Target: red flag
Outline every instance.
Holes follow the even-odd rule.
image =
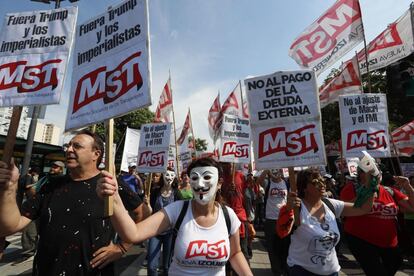
[[[243,115],[243,106],[241,92],[242,94],[241,88],[240,81],[231,93],[223,104],[221,108],[221,113],[229,114],[241,117],[242,119]]]
[[[180,145],[184,142],[185,139],[188,135],[191,128],[192,128],[191,123],[190,115],[190,111],[188,111],[186,119],[180,135],[178,139],[177,140],[177,144]]]
[[[361,94],[361,83],[358,72],[358,67],[356,57],[348,61],[343,65],[340,73],[335,77],[330,80],[327,84],[323,85],[320,89],[319,96],[321,108],[322,108],[331,103],[338,101],[338,96],[346,94]]]
[[[400,156],[408,156],[408,157],[414,154],[414,120],[398,128],[392,132],[392,138],[395,145],[397,149],[399,157]]]
[[[171,116],[173,108],[172,94],[171,89],[171,82],[170,78],[169,78],[160,96],[159,104],[158,105],[155,114],[155,122],[171,122]]]
[[[301,34],[295,40],[290,47],[289,54],[300,66],[310,68],[315,71],[317,75],[333,64],[364,39],[362,17],[359,2],[358,0],[339,0]]]
[[[214,142],[217,140],[218,136],[218,124],[217,124],[220,118],[221,114],[220,96],[218,93],[218,95],[214,101],[209,111],[208,118],[208,122],[210,137],[212,138]]]

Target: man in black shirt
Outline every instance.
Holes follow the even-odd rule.
[[[33,220],[40,218],[39,240],[38,247],[33,265],[33,275],[114,275],[112,262],[122,256],[130,245],[124,243],[112,244],[114,233],[109,217],[103,217],[104,203],[97,196],[95,191],[97,181],[101,176],[98,167],[101,161],[103,152],[103,141],[95,134],[84,130],[75,135],[68,145],[66,153],[66,164],[69,174],[64,176],[55,177],[43,185],[39,193],[31,199],[24,202],[20,213],[17,206],[15,196],[19,172],[13,163],[9,164],[0,161],[0,236],[6,236],[21,230]],[[129,189],[122,180],[118,180],[120,184],[119,190],[123,201],[127,209],[135,212],[138,220],[149,214],[146,205],[142,203],[139,197]]]

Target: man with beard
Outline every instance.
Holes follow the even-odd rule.
[[[33,264],[33,275],[114,275],[112,262],[122,256],[126,251],[129,245],[124,243],[112,244],[114,233],[109,218],[103,216],[104,204],[96,195],[95,190],[98,179],[102,177],[98,167],[101,162],[103,151],[103,143],[98,135],[87,130],[83,130],[76,134],[67,145],[66,158],[66,163],[69,174],[53,178],[43,186],[37,195],[23,203],[21,211],[17,207],[15,197],[19,172],[13,161],[8,164],[0,161],[0,236],[6,236],[20,231],[33,220],[40,218],[39,240],[38,247]],[[132,192],[122,180],[117,180],[121,184],[118,190],[128,210],[134,210],[141,219],[148,211],[145,204],[141,204],[141,200]]]

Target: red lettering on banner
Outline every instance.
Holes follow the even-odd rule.
[[[195,241],[191,241],[189,244],[187,249],[185,258],[187,259],[200,256],[205,257],[207,258],[205,259],[219,259],[224,258],[228,256],[228,254],[225,241],[221,240],[217,242],[209,245],[207,240],[197,240]]]
[[[147,151],[140,153],[138,164],[138,166],[145,166],[152,167],[163,166],[164,164],[164,156],[165,152],[163,151],[155,153],[154,153],[151,151]]]
[[[58,72],[58,65],[63,61],[60,59],[53,59],[37,65],[26,66],[27,61],[18,61],[5,64],[0,66],[0,90],[4,90],[16,87],[18,93],[35,92],[47,87],[51,86],[53,91],[57,87],[59,82],[57,74]]]
[[[338,2],[333,6],[321,17],[315,22],[316,26],[300,37],[292,44],[291,49],[296,49],[295,54],[301,59],[303,66],[308,66],[309,62],[316,60],[324,56],[335,48],[337,43],[337,38],[341,33],[352,25],[357,20],[361,19],[361,15],[358,0],[343,0]]]
[[[129,91],[132,87],[136,86],[137,90],[141,88],[143,83],[141,75],[139,71],[139,58],[142,52],[136,52],[124,60],[111,71],[107,71],[107,66],[100,67],[86,74],[81,78],[79,80],[76,88],[72,113],[74,113],[82,107],[102,98],[104,103],[107,104],[112,102]]]
[[[347,150],[350,150],[355,148],[364,147],[369,150],[372,150],[382,148],[387,148],[386,139],[386,135],[384,130],[376,131],[378,132],[369,133],[365,130],[354,130],[356,131],[349,132],[347,136]]]
[[[237,145],[237,142],[225,142],[223,146],[222,155],[223,156],[234,155],[234,157],[241,158],[243,157],[248,158],[249,156],[249,146],[250,145],[246,144]]]
[[[393,22],[395,23],[390,24],[386,30],[385,30],[372,41],[369,46],[369,53],[382,49],[391,47],[404,44],[398,32],[397,25],[397,23]]]
[[[312,150],[317,153],[318,149],[318,145],[317,145],[314,131],[316,130],[316,126],[313,124],[311,124],[290,132],[287,132],[284,127],[278,127],[267,130],[259,134],[259,150],[258,157],[260,158],[279,152],[284,152],[288,156],[295,156],[303,154]]]

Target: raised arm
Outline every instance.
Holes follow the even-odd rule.
[[[257,184],[263,187],[264,187],[264,182],[265,178],[269,175],[269,170],[263,170],[260,176],[257,178],[256,183]]]
[[[19,172],[12,158],[10,165],[0,160],[0,236],[7,236],[21,230],[30,223],[31,220],[21,215],[16,200],[16,193],[18,186]]]
[[[408,178],[400,176],[395,176],[394,179],[403,189],[408,197],[408,199],[404,199],[399,201],[398,204],[404,212],[414,213],[414,189],[410,184],[410,182]]]
[[[355,207],[353,202],[344,202],[344,207],[343,211],[341,215],[344,216],[359,216],[367,214],[371,211],[375,197],[377,197],[376,193],[375,193],[360,207]]]
[[[170,228],[170,222],[168,217],[164,211],[162,210],[150,216],[146,219],[136,224],[130,216],[128,212],[125,208],[117,191],[118,187],[116,178],[104,170],[102,172],[103,177],[98,180],[97,191],[98,196],[101,197],[113,195],[114,197],[114,202],[113,206],[114,212],[111,221],[116,231],[120,236],[123,241],[130,243],[138,243],[163,232]]]

